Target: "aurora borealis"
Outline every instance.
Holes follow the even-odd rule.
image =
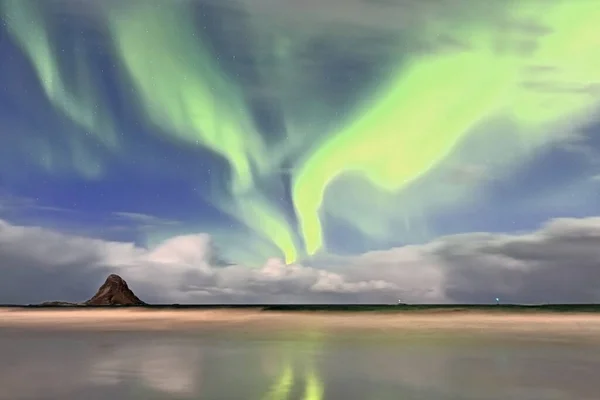
[[[0,189],[14,196],[33,198],[45,216],[13,215],[14,221],[48,224],[57,229],[83,220],[97,228],[95,234],[117,240],[132,240],[150,247],[168,238],[187,233],[209,232],[224,260],[253,266],[275,256],[289,264],[321,255],[356,253],[427,241],[445,234],[531,229],[550,218],[598,215],[598,184],[596,108],[600,99],[600,2],[567,0],[473,1],[466,0],[408,1],[330,0],[301,5],[290,0],[173,1],[1,0]],[[163,222],[140,229],[110,231],[105,215],[152,216]],[[71,214],[49,212],[69,209]]]

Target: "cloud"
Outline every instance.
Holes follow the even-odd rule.
[[[0,269],[4,278],[0,283],[0,303],[33,303],[51,299],[79,301],[91,296],[108,273],[116,272],[124,276],[138,295],[151,302],[249,302],[372,301],[381,300],[397,289],[393,283],[372,279],[359,280],[326,270],[298,265],[285,265],[279,260],[269,260],[262,268],[254,269],[237,265],[219,267],[211,264],[213,257],[210,236],[203,234],[181,236],[169,239],[153,249],[143,249],[130,244],[66,235],[41,228],[15,226],[3,221],[0,225]]]
[[[32,303],[52,299],[83,299],[94,293],[98,284],[110,270],[106,262],[122,258],[122,255],[134,253],[135,249],[131,244],[115,243],[75,236],[68,236],[42,228],[14,226],[0,220],[0,269],[2,276],[0,283],[0,303]]]
[[[224,1],[204,0],[203,3],[215,3],[221,6],[237,7],[241,5],[254,14],[262,14],[270,16],[276,16],[275,20],[291,21],[296,20],[304,23],[313,22],[341,24],[351,26],[398,32],[409,27],[415,27],[433,19],[438,20],[443,20],[465,14],[470,15],[481,15],[482,11],[490,9],[490,5],[471,0],[435,0],[424,3],[418,0],[383,1],[361,0],[307,0],[301,3],[291,0],[250,0]],[[490,18],[499,17],[493,14]]]
[[[463,165],[458,165],[448,171],[448,182],[456,184],[461,185],[477,183],[486,180],[490,180],[489,173],[485,166],[473,164],[461,164]]]
[[[152,215],[132,212],[113,212],[111,216],[115,218],[119,222],[125,222],[130,224],[140,231],[149,231],[160,228],[180,226],[182,223],[179,221],[157,217]]]
[[[394,302],[399,298],[408,302],[438,303],[443,302],[493,302],[497,296],[504,302],[527,303],[566,302],[600,302],[600,245],[600,217],[577,219],[555,219],[533,232],[520,234],[470,233],[443,237],[429,243],[366,253],[358,256],[333,256],[313,261],[310,265],[293,264],[288,266],[276,259],[269,260],[260,268],[251,268],[239,265],[213,266],[214,253],[210,235],[200,234],[174,237],[151,249],[141,248],[129,243],[113,242],[66,235],[40,228],[15,226],[5,222],[0,222],[0,303],[32,303],[48,300],[83,300],[92,295],[108,273],[120,273],[140,297],[150,302],[207,303],[319,303]]]
[[[16,196],[0,190],[0,215],[14,213],[32,211],[44,211],[60,213],[67,213],[72,211],[63,208],[48,206],[41,204],[35,199],[24,196]]]
[[[126,219],[134,222],[146,224],[167,225],[176,225],[180,223],[177,221],[164,219],[154,216],[146,214],[130,212],[113,212],[113,215],[118,218]]]
[[[117,232],[134,235],[139,234],[145,234],[162,229],[173,229],[182,226],[182,222],[177,220],[169,219],[147,214],[132,212],[91,212],[48,205],[36,198],[12,195],[0,189],[0,218],[10,219],[24,225],[43,226],[61,226],[61,232],[66,233],[92,236],[100,230],[111,233]]]
[[[489,302],[491,298],[498,296],[510,302],[529,303],[568,302],[600,302],[600,292],[597,283],[600,279],[600,217],[579,219],[564,218],[552,220],[534,233],[518,235],[503,235],[484,233],[453,236],[439,241],[433,253],[443,261],[445,268],[445,294],[450,298],[462,301],[478,301]]]

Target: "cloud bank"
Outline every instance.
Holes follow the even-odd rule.
[[[0,269],[4,278],[0,281],[0,304],[33,303],[49,300],[81,301],[91,296],[109,273],[120,273],[140,297],[148,302],[177,303],[393,303],[400,299],[407,302],[438,303],[491,303],[498,297],[504,302],[527,303],[583,303],[600,301],[600,217],[579,219],[567,218],[551,220],[536,231],[522,234],[470,233],[443,237],[426,244],[408,246],[350,256],[334,256],[312,261],[309,265],[296,264],[286,265],[278,259],[271,259],[260,268],[217,263],[209,234],[199,234],[174,237],[151,249],[140,248],[130,243],[113,242],[64,234],[42,228],[18,226],[0,220]]]

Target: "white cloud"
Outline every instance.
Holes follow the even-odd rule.
[[[16,226],[0,221],[0,269],[4,277],[0,286],[0,303],[32,303],[48,300],[82,300],[91,296],[102,282],[106,274],[115,272],[121,274],[140,297],[152,302],[275,302],[337,301],[368,300],[391,298],[390,293],[397,289],[393,283],[368,279],[357,280],[343,274],[300,265],[286,265],[275,259],[270,260],[261,268],[255,269],[237,265],[221,267],[210,265],[212,247],[209,235],[203,234],[181,236],[169,239],[153,249],[144,249],[129,243],[112,242],[62,234],[41,228]]]
[[[138,229],[145,230],[161,227],[170,226],[176,226],[182,223],[179,221],[161,218],[151,215],[139,213],[131,212],[113,212],[111,215],[117,219],[126,221],[137,225]]]
[[[150,302],[209,303],[395,302],[399,298],[408,302],[490,302],[499,297],[506,302],[595,302],[600,301],[600,218],[556,219],[534,232],[518,235],[483,233],[464,234],[442,237],[430,243],[367,253],[361,255],[317,260],[310,266],[297,264],[287,265],[276,259],[268,260],[262,268],[251,268],[238,265],[220,266],[210,265],[213,258],[211,239],[207,234],[189,235],[172,238],[153,249],[144,249],[129,243],[120,243],[65,235],[41,228],[21,227],[0,221],[0,303],[32,303],[48,300],[84,300],[92,295],[108,273],[116,272],[122,275],[141,298]]]

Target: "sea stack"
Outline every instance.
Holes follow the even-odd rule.
[[[119,275],[111,274],[107,278],[103,285],[98,290],[96,294],[90,299],[85,302],[84,305],[95,306],[132,305],[144,305],[146,304],[137,297],[129,288],[126,282]]]

